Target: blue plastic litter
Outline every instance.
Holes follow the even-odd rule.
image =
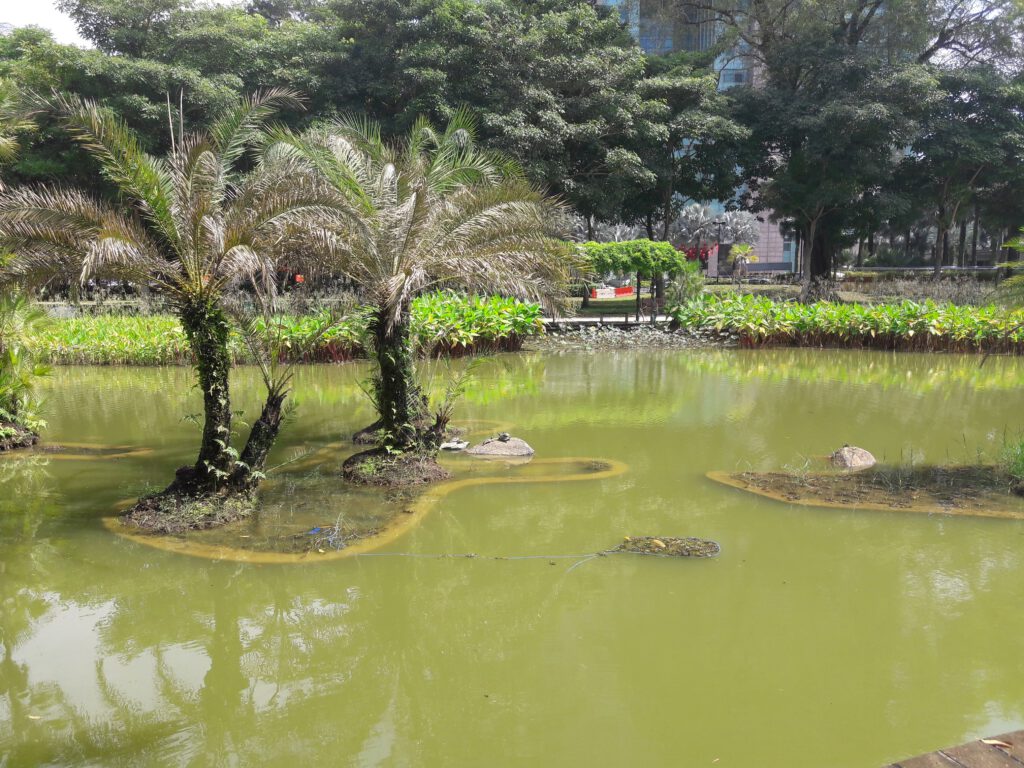
[[[313,528],[307,532],[307,535],[314,535],[319,533],[323,530],[322,529],[321,527],[315,527]]]

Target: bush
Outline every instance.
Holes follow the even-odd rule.
[[[176,319],[168,315],[136,316],[108,315],[56,320],[34,334],[32,343],[40,359],[56,364],[143,365],[191,364],[192,358],[184,332]],[[500,297],[464,297],[449,293],[436,293],[420,297],[413,302],[412,336],[420,352],[430,355],[519,350],[525,338],[543,331],[540,306]],[[284,359],[306,362],[339,362],[366,356],[369,310],[363,307],[339,319],[326,312],[278,316],[269,324],[257,323],[257,330],[273,335]],[[232,334],[228,345],[235,363],[254,362],[240,335]]]
[[[700,300],[704,292],[705,281],[700,263],[693,261],[689,261],[684,268],[674,279],[669,288],[668,297],[671,304],[680,305]]]
[[[708,328],[737,334],[742,344],[749,346],[772,345],[861,347],[899,350],[948,351],[1024,352],[1024,312],[1003,310],[993,305],[978,307],[908,301],[871,306],[822,302],[809,305],[775,301],[754,295],[725,295],[674,307],[670,312],[681,327]]]

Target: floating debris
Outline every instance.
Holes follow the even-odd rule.
[[[624,540],[614,551],[665,556],[686,557],[713,557],[718,555],[721,550],[720,545],[714,541],[691,537],[655,537],[651,536],[631,537],[626,536]]]

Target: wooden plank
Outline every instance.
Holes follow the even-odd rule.
[[[991,739],[1001,741],[1010,745],[1008,748],[1000,748],[1005,752],[1017,760],[1022,765],[1024,765],[1024,731],[1015,731],[996,736]]]
[[[889,765],[884,768],[1024,768],[1024,730],[1008,733],[923,755]]]
[[[1019,763],[998,747],[985,744],[980,741],[976,741],[942,751],[942,754],[952,758],[966,768],[1020,768]]]
[[[900,768],[962,768],[956,762],[938,752],[923,755],[899,762]]]

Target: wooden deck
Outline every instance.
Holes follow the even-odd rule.
[[[938,751],[890,764],[884,768],[1024,768],[1024,730],[970,742],[956,747]]]

